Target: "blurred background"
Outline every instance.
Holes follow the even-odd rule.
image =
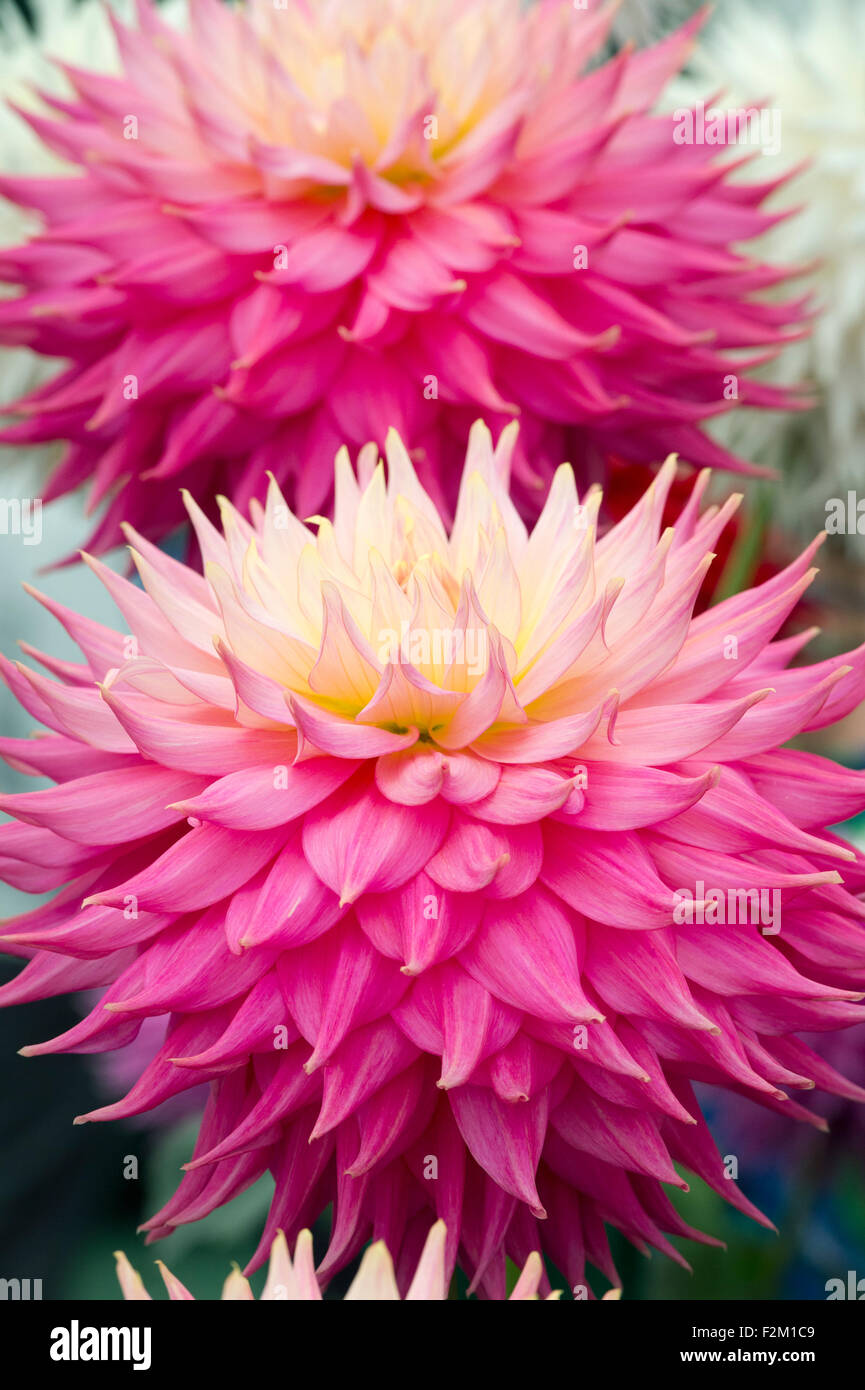
[[[788,561],[827,521],[827,504],[856,490],[865,498],[865,4],[858,0],[717,0],[691,65],[669,94],[669,110],[725,92],[722,106],[762,101],[781,112],[781,145],[741,175],[765,178],[802,166],[777,205],[803,209],[772,229],[770,258],[801,268],[819,314],[811,340],[794,345],[765,371],[777,382],[810,381],[818,403],[812,413],[791,417],[746,411],[724,418],[719,427],[736,451],[780,471],[780,483],[747,484],[742,520],[712,579],[706,602],[738,590]],[[270,1199],[268,1179],[229,1207],[145,1252],[135,1226],[166,1201],[193,1146],[195,1116],[165,1106],[144,1124],[71,1126],[73,1117],[126,1091],[123,1056],[22,1059],[18,1047],[59,1034],[78,1020],[74,1004],[65,999],[0,1011],[0,1274],[43,1279],[43,1298],[116,1298],[111,1252],[122,1247],[158,1294],[151,1258],[160,1256],[199,1296],[216,1297],[232,1260],[249,1258]],[[742,1188],[780,1228],[780,1236],[751,1224],[697,1183],[684,1200],[689,1222],[726,1242],[728,1250],[689,1246],[692,1274],[657,1256],[648,1261],[620,1241],[615,1247],[627,1299],[822,1299],[827,1278],[865,1267],[865,1120],[850,1103],[812,1102],[830,1122],[829,1133],[780,1119],[743,1100],[726,1101],[704,1091],[703,1100],[722,1154],[736,1157]],[[44,510],[42,544],[30,545],[24,536],[0,535],[0,650],[13,659],[19,639],[64,658],[75,653],[56,623],[20,586],[22,579],[100,621],[113,621],[112,605],[96,579],[79,564],[52,570],[85,532],[82,501],[73,496]],[[97,0],[0,0],[0,96],[25,102],[30,83],[62,91],[62,78],[45,60],[45,53],[106,70],[114,64],[109,32]],[[830,655],[865,640],[865,515],[861,534],[831,535],[821,553],[819,575],[792,627],[820,626],[808,659]],[[614,46],[656,38],[697,10],[688,0],[623,0],[614,25]],[[47,159],[21,121],[5,106],[0,115],[0,170],[36,173]],[[2,450],[3,495],[38,498],[48,459],[44,452]],[[865,724],[861,715],[804,745],[854,766],[865,767]],[[0,355],[0,406],[38,382],[46,367],[8,349]],[[839,1037],[832,1063],[861,1083],[865,1080],[864,1027]],[[0,689],[0,734],[23,736],[31,722],[4,688]],[[0,244],[11,245],[28,232],[19,211],[0,202]],[[0,884],[0,916],[24,910],[23,897]],[[37,783],[2,768],[2,791],[32,789]],[[18,967],[0,956],[0,983]],[[843,833],[865,841],[865,826],[850,824]],[[330,1295],[347,1286],[350,1270]]]

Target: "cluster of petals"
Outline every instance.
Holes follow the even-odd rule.
[[[267,1278],[261,1294],[261,1301],[322,1301],[322,1292],[315,1270],[311,1231],[305,1230],[298,1235],[293,1262],[283,1232],[278,1232],[271,1249]],[[392,1260],[384,1241],[379,1240],[365,1251],[357,1273],[345,1295],[344,1301],[400,1301],[401,1297]],[[431,1229],[420,1256],[416,1270],[405,1294],[405,1301],[445,1301],[449,1295],[445,1261],[446,1229],[444,1221],[437,1221]],[[538,1299],[543,1267],[539,1253],[532,1252],[509,1297],[509,1301],[533,1301]],[[132,1268],[123,1252],[116,1252],[117,1274],[123,1297],[128,1301],[150,1301],[149,1295],[139,1274]],[[224,1282],[222,1301],[251,1301],[254,1295],[248,1280],[235,1268]],[[170,1301],[194,1301],[194,1296],[161,1262],[157,1262]],[[620,1296],[621,1290],[612,1290],[603,1297],[615,1302]],[[547,1295],[547,1301],[558,1301],[561,1290]]]
[[[117,632],[43,598],[84,654],[81,664],[34,653],[49,674],[2,662],[11,690],[49,733],[0,741],[0,753],[19,770],[54,779],[57,787],[0,798],[0,873],[17,888],[57,896],[5,926],[4,947],[31,959],[0,995],[3,1004],[102,987],[101,1002],[66,1034],[24,1052],[101,1052],[130,1045],[145,1018],[166,1017],[166,1040],[124,1099],[80,1119],[135,1116],[204,1081],[211,1083],[196,1148],[176,1193],[147,1226],[153,1240],[212,1211],[271,1170],[276,1190],[252,1269],[264,1260],[279,1229],[290,1243],[333,1202],[334,1220],[321,1280],[353,1260],[370,1238],[385,1240],[405,1289],[433,1220],[445,1220],[447,1277],[458,1262],[484,1297],[504,1297],[507,1257],[549,1256],[571,1286],[584,1284],[587,1260],[618,1286],[604,1223],[681,1260],[668,1236],[694,1234],[667,1199],[686,1166],[741,1209],[759,1215],[726,1176],[690,1084],[714,1082],[806,1120],[810,1113],[787,1093],[818,1086],[853,1099],[863,1095],[795,1036],[859,1023],[865,964],[865,858],[827,829],[865,808],[865,775],[782,744],[847,715],[861,699],[865,649],[813,665],[791,664],[811,634],[778,636],[813,574],[814,546],[768,582],[692,616],[716,540],[738,503],[704,506],[705,469],[674,526],[660,522],[677,463],[670,458],[630,514],[598,537],[599,490],[579,494],[570,465],[558,468],[538,522],[529,533],[508,490],[517,426],[496,442],[480,422],[473,428],[452,527],[444,524],[395,432],[387,438],[385,466],[374,446],[336,458],[334,519],[297,519],[275,483],[247,519],[225,501],[219,530],[186,498],[205,565],[202,575],[129,532],[140,587],[90,558],[129,629]],[[699,909],[711,891],[779,898],[783,929],[770,936],[754,921],[681,920],[685,892]]]
[[[736,408],[790,405],[796,393],[758,380],[751,370],[805,330],[806,302],[768,295],[788,274],[737,249],[778,222],[762,205],[779,180],[737,181],[712,146],[675,144],[670,116],[652,113],[659,96],[691,52],[697,20],[654,47],[597,64],[614,9],[548,0],[374,0],[252,0],[237,9],[215,0],[189,0],[186,22],[169,23],[148,0],[137,0],[137,29],[112,16],[122,67],[120,76],[62,64],[72,92],[21,114],[49,149],[74,167],[71,177],[3,177],[0,192],[41,219],[42,233],[0,254],[0,277],[20,292],[0,305],[0,344],[21,345],[69,364],[19,403],[6,443],[67,442],[45,498],[90,483],[89,508],[102,511],[90,545],[96,554],[117,542],[124,518],[154,540],[182,521],[178,482],[203,499],[223,491],[244,511],[270,469],[303,515],[326,508],[331,481],[328,457],[399,428],[433,497],[452,505],[470,423],[482,413],[497,427],[522,419],[513,480],[523,511],[536,516],[543,489],[563,457],[590,479],[621,459],[652,465],[674,450],[692,465],[750,466],[702,432],[707,418]]]

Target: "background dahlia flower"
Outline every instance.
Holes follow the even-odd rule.
[[[267,1278],[260,1301],[321,1301],[322,1293],[316,1276],[311,1231],[305,1230],[298,1235],[293,1263],[283,1233],[279,1231],[272,1244]],[[440,1219],[430,1230],[413,1277],[405,1294],[405,1301],[443,1301],[447,1299],[449,1282],[446,1267],[446,1226]],[[367,1249],[343,1301],[401,1301],[391,1256],[381,1239]],[[531,1301],[537,1299],[544,1268],[539,1254],[533,1251],[509,1297],[511,1301]],[[117,1276],[124,1298],[128,1301],[149,1301],[150,1297],[139,1274],[132,1268],[123,1252],[116,1252]],[[226,1279],[222,1293],[223,1301],[253,1300],[254,1296],[248,1280],[236,1268]],[[194,1301],[194,1297],[161,1261],[157,1263],[171,1301]],[[605,1299],[618,1300],[622,1291],[615,1289],[604,1295]],[[560,1290],[547,1295],[547,1301],[556,1301],[562,1295]]]
[[[49,52],[74,65],[83,64],[104,74],[118,70],[118,55],[105,3],[95,0],[31,0],[35,30],[28,26],[19,12],[7,4],[0,15],[0,147],[3,172],[15,176],[43,179],[76,173],[75,165],[38,137],[23,112],[36,112],[41,106],[37,91],[68,99],[73,93],[59,66],[50,59]],[[0,405],[6,404],[59,372],[64,363],[36,355],[23,339],[19,346],[0,347]],[[0,196],[0,250],[12,248],[40,230],[40,216],[35,209]],[[113,9],[128,19],[132,17],[133,5],[122,0],[113,0]],[[2,287],[6,296],[13,292],[11,285]]]
[[[701,7],[700,0],[619,0],[614,9],[612,39],[619,46],[629,43],[645,44],[657,39],[689,18]],[[601,9],[606,0],[590,0],[589,9],[592,5]]]
[[[606,40],[613,11],[583,11],[562,0],[340,0],[190,4],[188,32],[168,27],[148,0],[139,0],[137,31],[113,21],[125,75],[115,78],[65,66],[75,95],[27,118],[43,142],[79,168],[76,179],[3,178],[0,192],[41,215],[45,233],[0,257],[0,275],[23,292],[0,310],[0,341],[67,358],[70,366],[48,387],[19,402],[20,422],[2,435],[7,442],[69,441],[46,497],[90,481],[90,507],[108,503],[91,543],[97,552],[117,542],[124,517],[155,538],[183,520],[177,482],[188,483],[202,500],[224,490],[243,511],[268,469],[289,486],[300,515],[325,508],[332,482],[327,460],[344,441],[356,449],[398,427],[432,496],[453,503],[470,422],[482,411],[497,427],[520,415],[524,427],[514,461],[515,492],[524,509],[535,515],[554,467],[566,456],[588,477],[620,458],[655,464],[674,448],[691,464],[750,468],[704,435],[701,422],[728,409],[789,405],[792,393],[754,380],[749,369],[802,330],[804,300],[768,303],[763,293],[787,274],[731,249],[774,225],[761,206],[774,182],[734,183],[711,146],[675,144],[670,117],[648,114],[692,48],[695,21],[657,47],[590,67]]]
[[[819,4],[769,6],[726,0],[702,35],[688,75],[674,87],[672,102],[689,105],[723,91],[719,106],[744,107],[758,97],[781,115],[781,147],[743,168],[743,178],[772,179],[789,172],[795,175],[773,207],[796,206],[797,215],[780,220],[755,247],[755,254],[807,266],[818,310],[813,332],[761,370],[761,375],[777,384],[806,380],[815,384],[819,409],[770,421],[755,412],[739,412],[714,422],[713,432],[724,445],[786,473],[788,485],[772,497],[773,514],[794,532],[810,534],[824,522],[826,501],[861,487],[865,454],[865,202],[865,12],[859,0],[820,0]]]
[[[738,499],[701,511],[705,470],[674,528],[659,523],[676,468],[670,459],[632,513],[596,540],[597,489],[578,499],[572,468],[561,466],[530,536],[508,495],[516,425],[496,445],[481,423],[472,432],[454,524],[448,533],[395,432],[387,438],[387,477],[373,445],[361,453],[358,482],[344,450],[335,463],[335,520],[298,521],[274,483],[247,521],[226,501],[219,531],[186,499],[206,566],[202,577],[130,532],[142,589],[90,558],[130,629],[120,634],[44,599],[83,650],[83,666],[39,657],[55,679],[3,662],[7,682],[49,735],[0,743],[15,767],[56,779],[58,787],[0,799],[15,821],[0,828],[0,868],[15,886],[57,897],[5,926],[4,944],[32,960],[0,994],[3,1004],[103,985],[102,1004],[66,1034],[24,1052],[105,1051],[128,1043],[146,1017],[168,1015],[165,1043],[125,1098],[79,1120],[130,1117],[208,1079],[212,1084],[194,1154],[176,1194],[146,1226],[153,1240],[223,1204],[270,1168],[277,1187],[253,1269],[282,1229],[290,1242],[333,1201],[334,1219],[322,1280],[354,1258],[369,1238],[385,1240],[406,1288],[433,1217],[447,1222],[446,1273],[459,1262],[485,1297],[504,1297],[506,1253],[520,1266],[535,1249],[551,1257],[571,1286],[584,1284],[587,1259],[619,1287],[603,1224],[681,1259],[666,1236],[692,1234],[663,1191],[687,1186],[674,1165],[682,1163],[742,1210],[760,1216],[727,1178],[689,1083],[712,1081],[806,1118],[784,1087],[864,1096],[793,1035],[858,1023],[865,954],[865,859],[824,829],[865,807],[865,776],[780,744],[847,714],[861,697],[865,650],[813,666],[788,665],[809,636],[772,640],[809,581],[815,545],[768,583],[691,617],[713,546]],[[721,926],[681,917],[688,892],[701,911],[717,894],[764,896],[783,911],[782,932],[766,936],[753,919]]]

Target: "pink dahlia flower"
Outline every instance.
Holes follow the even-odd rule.
[[[449,509],[454,499],[470,423],[483,412],[497,428],[519,415],[525,427],[514,460],[516,495],[534,516],[555,465],[570,457],[585,478],[617,459],[655,464],[674,449],[690,464],[749,467],[702,433],[703,420],[740,405],[790,406],[790,391],[753,380],[748,370],[800,332],[805,301],[769,302],[761,294],[787,274],[731,249],[775,225],[761,205],[778,181],[734,182],[714,146],[676,144],[672,118],[650,114],[657,97],[691,51],[695,21],[657,47],[591,67],[610,29],[612,9],[583,11],[568,1],[418,0],[253,0],[236,11],[214,0],[190,0],[188,33],[166,24],[147,0],[138,0],[138,32],[114,21],[124,72],[119,78],[66,67],[72,98],[45,97],[48,114],[25,117],[47,145],[81,169],[75,178],[2,178],[0,192],[42,216],[45,233],[0,255],[0,275],[23,291],[0,309],[0,341],[68,359],[68,370],[18,404],[23,421],[3,433],[7,442],[65,439],[69,448],[45,495],[55,496],[89,479],[91,507],[109,501],[91,543],[97,552],[117,542],[124,518],[156,538],[183,520],[178,481],[203,498],[225,491],[243,511],[271,469],[304,515],[326,507],[332,481],[327,461],[343,442],[357,448],[398,428],[430,493]]]
[[[267,1280],[260,1301],[321,1301],[322,1293],[315,1271],[312,1237],[308,1229],[298,1235],[293,1263],[283,1232],[278,1232],[271,1249]],[[443,1301],[447,1299],[449,1283],[446,1265],[446,1226],[440,1219],[430,1230],[411,1281],[405,1294],[405,1301]],[[400,1293],[391,1256],[384,1241],[380,1239],[365,1252],[357,1274],[345,1296],[345,1301],[400,1301]],[[523,1271],[510,1296],[510,1301],[532,1301],[537,1299],[544,1270],[540,1256],[536,1251],[530,1254]],[[123,1252],[116,1252],[117,1276],[124,1298],[128,1301],[149,1301],[150,1297],[139,1274],[132,1268]],[[236,1268],[226,1279],[222,1294],[223,1301],[250,1301],[255,1297],[247,1280]],[[194,1295],[159,1261],[158,1266],[171,1301],[194,1301]],[[604,1295],[604,1299],[619,1300],[622,1291],[615,1289]],[[561,1296],[561,1290],[548,1294],[547,1301],[557,1301]]]
[[[123,635],[44,599],[85,653],[83,666],[39,657],[56,679],[4,663],[8,684],[51,735],[0,744],[17,768],[57,779],[59,787],[0,799],[17,822],[0,828],[0,866],[14,886],[59,896],[6,927],[5,943],[33,959],[0,994],[5,1004],[103,985],[102,1005],[64,1035],[25,1052],[103,1051],[129,1043],[146,1017],[170,1014],[166,1042],[124,1099],[80,1119],[129,1117],[207,1079],[212,1084],[195,1153],[175,1196],[147,1225],[153,1239],[204,1215],[271,1169],[277,1191],[252,1269],[282,1228],[290,1242],[332,1201],[336,1212],[322,1279],[351,1260],[371,1236],[387,1241],[404,1287],[434,1216],[447,1222],[447,1273],[458,1259],[486,1296],[503,1297],[506,1260],[544,1251],[573,1285],[583,1283],[586,1257],[617,1284],[603,1223],[676,1256],[666,1234],[689,1234],[662,1186],[686,1187],[674,1164],[682,1163],[746,1212],[754,1210],[727,1178],[689,1086],[692,1079],[719,1083],[799,1114],[783,1087],[859,1092],[793,1035],[857,1023],[865,965],[865,859],[824,829],[865,806],[865,776],[780,744],[853,710],[862,693],[865,647],[849,658],[787,669],[805,638],[772,640],[811,578],[814,546],[776,578],[692,618],[714,543],[738,500],[701,511],[704,471],[674,528],[659,523],[677,466],[671,458],[635,509],[596,540],[597,489],[579,500],[571,467],[559,468],[536,528],[528,535],[507,490],[516,425],[497,444],[481,424],[472,433],[454,524],[448,532],[395,433],[387,439],[387,480],[374,448],[363,452],[357,481],[345,451],[336,459],[334,520],[298,521],[275,484],[248,521],[226,502],[220,532],[187,500],[206,566],[203,577],[130,533],[143,590],[91,559],[129,626]]]

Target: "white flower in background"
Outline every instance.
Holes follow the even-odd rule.
[[[803,285],[813,289],[816,315],[812,336],[792,345],[764,370],[773,382],[812,381],[820,406],[812,413],[779,417],[759,411],[733,412],[713,422],[712,432],[753,461],[784,469],[785,482],[774,508],[781,523],[810,533],[824,520],[826,500],[863,487],[865,476],[865,8],[861,0],[826,0],[802,5],[760,6],[752,0],[724,0],[702,37],[687,78],[677,83],[670,99],[673,108],[702,99],[726,110],[761,102],[781,113],[780,152],[754,158],[743,172],[747,178],[772,179],[805,161],[809,162],[775,199],[775,209],[800,209],[773,227],[758,252],[776,263],[809,267]]]
[[[620,5],[613,25],[612,37],[620,45],[631,41],[641,46],[661,38],[686,20],[699,8],[701,0],[620,0]]]

